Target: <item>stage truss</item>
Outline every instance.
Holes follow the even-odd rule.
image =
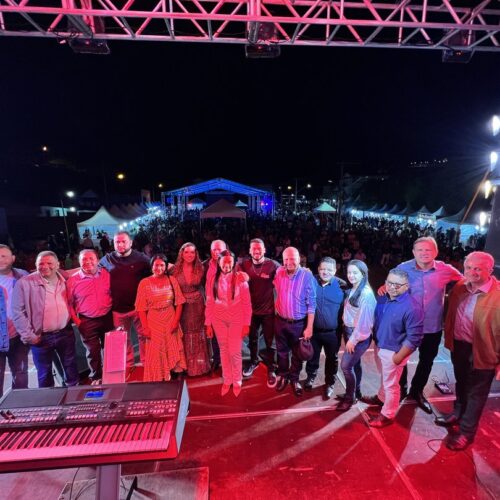
[[[500,7],[498,0],[471,1],[427,0],[378,3],[368,1],[288,0],[159,0],[0,0],[0,35],[13,36],[56,38],[62,42],[80,37],[107,40],[169,41],[223,43],[247,43],[312,46],[372,47],[434,49],[443,50],[449,48],[479,51],[499,51]]]

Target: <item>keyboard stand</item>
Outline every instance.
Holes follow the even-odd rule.
[[[118,329],[105,333],[105,341],[103,367],[103,383],[107,384],[124,383],[126,379],[126,363],[127,337],[128,333],[121,326]],[[112,465],[103,465],[97,467],[96,485],[96,500],[119,500],[120,493],[121,473],[121,464],[114,464]]]

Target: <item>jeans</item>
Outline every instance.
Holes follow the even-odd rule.
[[[417,395],[422,393],[427,383],[433,366],[433,362],[437,355],[442,336],[442,331],[432,333],[427,333],[423,335],[422,342],[418,350],[419,352],[419,359],[414,376],[413,377],[409,393],[413,395]],[[407,373],[407,368],[405,365],[400,381],[401,392],[404,394],[408,394]]]
[[[64,381],[67,386],[74,386],[78,384],[79,378],[76,361],[75,337],[71,325],[60,331],[43,333],[39,343],[31,346],[34,364],[36,365],[39,387],[54,387],[54,382],[52,368],[52,361],[54,353],[59,358],[64,370]]]
[[[313,358],[306,363],[306,372],[309,378],[316,378],[320,363],[320,356],[322,348],[324,348],[325,354],[325,385],[334,385],[338,368],[338,353],[340,345],[340,340],[336,330],[322,331],[318,331],[314,330],[311,340],[314,350]]]
[[[4,377],[7,359],[9,365],[12,377],[12,389],[23,389],[28,388],[28,355],[30,347],[22,342],[19,336],[9,339],[9,350],[6,352],[0,352],[0,397],[4,396],[3,395]]]
[[[278,366],[277,375],[290,379],[290,382],[298,382],[303,363],[295,354],[295,349],[300,340],[303,335],[304,330],[306,326],[306,319],[293,323],[285,321],[278,316],[275,316],[275,329]],[[291,353],[291,364],[290,361],[290,351]]]
[[[114,328],[123,327],[127,332],[127,351],[126,360],[127,368],[132,368],[135,363],[134,351],[131,336],[131,329],[133,324],[138,336],[140,361],[143,365],[145,361],[145,338],[144,340],[142,325],[138,313],[134,310],[124,313],[113,311],[112,313]]]
[[[251,358],[251,362],[257,364],[259,357],[259,351],[258,347],[259,343],[259,328],[262,327],[262,332],[266,345],[266,349],[261,356],[264,363],[268,369],[274,371],[276,368],[275,355],[276,357],[276,350],[273,346],[274,336],[274,314],[270,314],[268,315],[252,315],[249,337],[249,346]]]
[[[89,318],[84,316],[80,316],[81,322],[78,328],[81,336],[82,341],[86,348],[87,352],[87,360],[90,370],[89,378],[93,380],[102,379],[102,351],[104,348],[104,338],[106,332],[113,330],[113,319],[111,313],[106,314],[108,315],[94,318]]]
[[[454,407],[455,416],[460,419],[460,432],[472,440],[474,439],[484,407],[487,401],[489,391],[491,387],[495,374],[495,369],[473,369],[472,343],[454,340],[454,349],[451,356],[456,382],[456,399]]]
[[[353,401],[355,397],[355,394],[360,392],[361,381],[362,375],[361,358],[368,348],[371,342],[371,335],[370,337],[358,343],[355,348],[353,353],[351,354],[346,351],[345,350],[341,362],[341,366],[346,382],[346,394],[345,399],[348,401]],[[347,329],[344,333],[344,342],[347,343],[351,334]]]

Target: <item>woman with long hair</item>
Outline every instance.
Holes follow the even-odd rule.
[[[235,257],[230,251],[224,250],[219,254],[216,273],[208,279],[206,286],[206,292],[207,298],[205,316],[205,323],[207,335],[210,339],[215,332],[220,347],[223,384],[221,390],[221,395],[227,394],[232,384],[234,396],[240,395],[242,384],[242,337],[248,335],[252,312],[248,283],[238,278],[234,267],[235,263]]]
[[[186,370],[186,363],[182,338],[182,332],[179,325],[185,299],[175,277],[166,274],[168,264],[166,256],[162,254],[155,254],[150,261],[152,276],[143,279],[139,284],[135,305],[136,310],[139,315],[146,339],[146,355],[144,367],[144,382],[161,381],[167,381],[171,379],[171,371],[180,373]]]
[[[335,410],[342,411],[348,411],[356,400],[361,398],[360,384],[362,375],[361,358],[368,348],[371,342],[372,330],[374,322],[374,315],[376,304],[376,299],[368,280],[368,267],[362,260],[350,260],[347,265],[347,277],[352,286],[345,301],[343,315],[345,350],[341,362],[341,366],[346,382],[346,392],[343,396],[339,396],[340,401]]]
[[[192,242],[187,242],[180,247],[172,274],[176,279],[186,300],[183,307],[180,322],[183,333],[183,341],[186,358],[188,375],[193,376],[205,374],[210,371],[210,359],[207,340],[204,329],[205,307],[202,284],[204,275],[204,269],[196,247]]]

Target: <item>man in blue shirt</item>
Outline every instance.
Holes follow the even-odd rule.
[[[290,381],[294,395],[301,397],[303,392],[299,379],[303,363],[297,355],[297,350],[301,338],[308,339],[312,337],[314,318],[316,306],[315,279],[311,272],[305,268],[300,267],[300,255],[297,249],[293,247],[287,247],[283,253],[283,266],[277,270],[274,282],[276,293],[275,310],[276,314],[275,323],[275,330],[278,366],[278,378],[276,388],[278,392],[283,391]],[[291,350],[291,363],[289,359]]]
[[[316,280],[316,308],[311,342],[314,350],[314,356],[306,365],[307,378],[304,384],[304,390],[311,391],[318,373],[321,350],[325,349],[325,384],[324,395],[325,399],[330,399],[334,391],[334,386],[338,365],[338,354],[340,343],[338,332],[339,321],[343,304],[344,294],[341,288],[341,284],[346,285],[343,281],[335,277],[336,269],[336,260],[330,257],[324,257],[319,264]]]
[[[379,298],[375,311],[374,338],[376,345],[376,362],[381,375],[381,383],[378,395],[362,398],[365,403],[382,406],[381,413],[368,423],[373,427],[384,427],[393,423],[400,401],[400,389],[399,382],[404,368],[412,352],[420,346],[423,336],[424,313],[420,304],[409,294],[409,274],[397,268],[390,271],[385,283],[387,294]]]

